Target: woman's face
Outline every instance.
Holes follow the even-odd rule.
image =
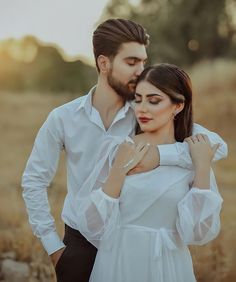
[[[142,131],[147,132],[151,132],[156,131],[172,124],[173,126],[173,120],[174,114],[179,106],[172,103],[168,95],[163,92],[150,83],[146,81],[142,81],[137,84],[134,103],[135,103],[135,114],[138,122]]]

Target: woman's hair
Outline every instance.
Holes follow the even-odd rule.
[[[178,67],[171,64],[164,63],[155,65],[146,68],[139,77],[137,83],[142,81],[146,81],[150,83],[165,93],[171,99],[172,103],[184,103],[184,109],[176,115],[174,121],[175,133],[175,137],[176,141],[181,142],[187,137],[192,135],[193,120],[192,107],[192,88],[191,81],[187,73]]]
[[[99,72],[99,68],[97,63],[97,59],[99,55],[103,55],[110,58],[114,58],[118,52],[120,47],[122,43],[132,42],[136,42],[142,44],[146,46],[149,44],[149,36],[144,28],[139,24],[133,21],[125,19],[108,19],[108,20],[100,24],[96,29],[93,34],[93,49],[96,65]]]

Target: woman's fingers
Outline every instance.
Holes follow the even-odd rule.
[[[136,145],[135,152],[138,152],[144,148],[146,144],[146,142],[142,141],[141,141]]]
[[[141,160],[148,150],[150,146],[149,142],[148,144],[147,142],[145,145],[144,143],[144,147],[143,145],[139,152],[140,160]]]
[[[189,145],[193,143],[194,143],[191,137],[187,137],[189,138],[185,138],[185,140]]]
[[[134,158],[134,163],[133,161],[132,165],[134,168],[142,159],[147,152],[150,146],[150,144],[148,143],[146,143],[142,141],[143,142],[138,143],[138,144],[135,149]]]
[[[185,140],[186,142],[196,144],[194,143],[203,142],[209,144],[210,144],[210,142],[208,136],[204,134],[198,134],[191,136],[187,138],[185,138]]]
[[[150,145],[149,143],[146,143],[142,141],[143,142],[139,142],[136,147],[135,150],[135,159],[136,164],[142,159],[148,150]]]
[[[197,134],[196,137],[197,141],[200,142],[205,142],[205,140],[202,134]]]
[[[204,142],[208,144],[210,144],[210,142],[208,136],[204,134],[198,134],[196,135],[199,141]]]
[[[219,143],[214,145],[213,145],[212,149],[213,153],[214,156],[216,152],[220,145]]]

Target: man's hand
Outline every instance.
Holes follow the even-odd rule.
[[[56,267],[57,263],[59,260],[66,247],[65,247],[61,249],[60,249],[52,254],[50,256],[52,262],[54,267]]]

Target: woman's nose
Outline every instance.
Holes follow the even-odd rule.
[[[146,112],[147,110],[146,103],[145,102],[141,102],[139,105],[138,111],[139,110],[141,112]]]

